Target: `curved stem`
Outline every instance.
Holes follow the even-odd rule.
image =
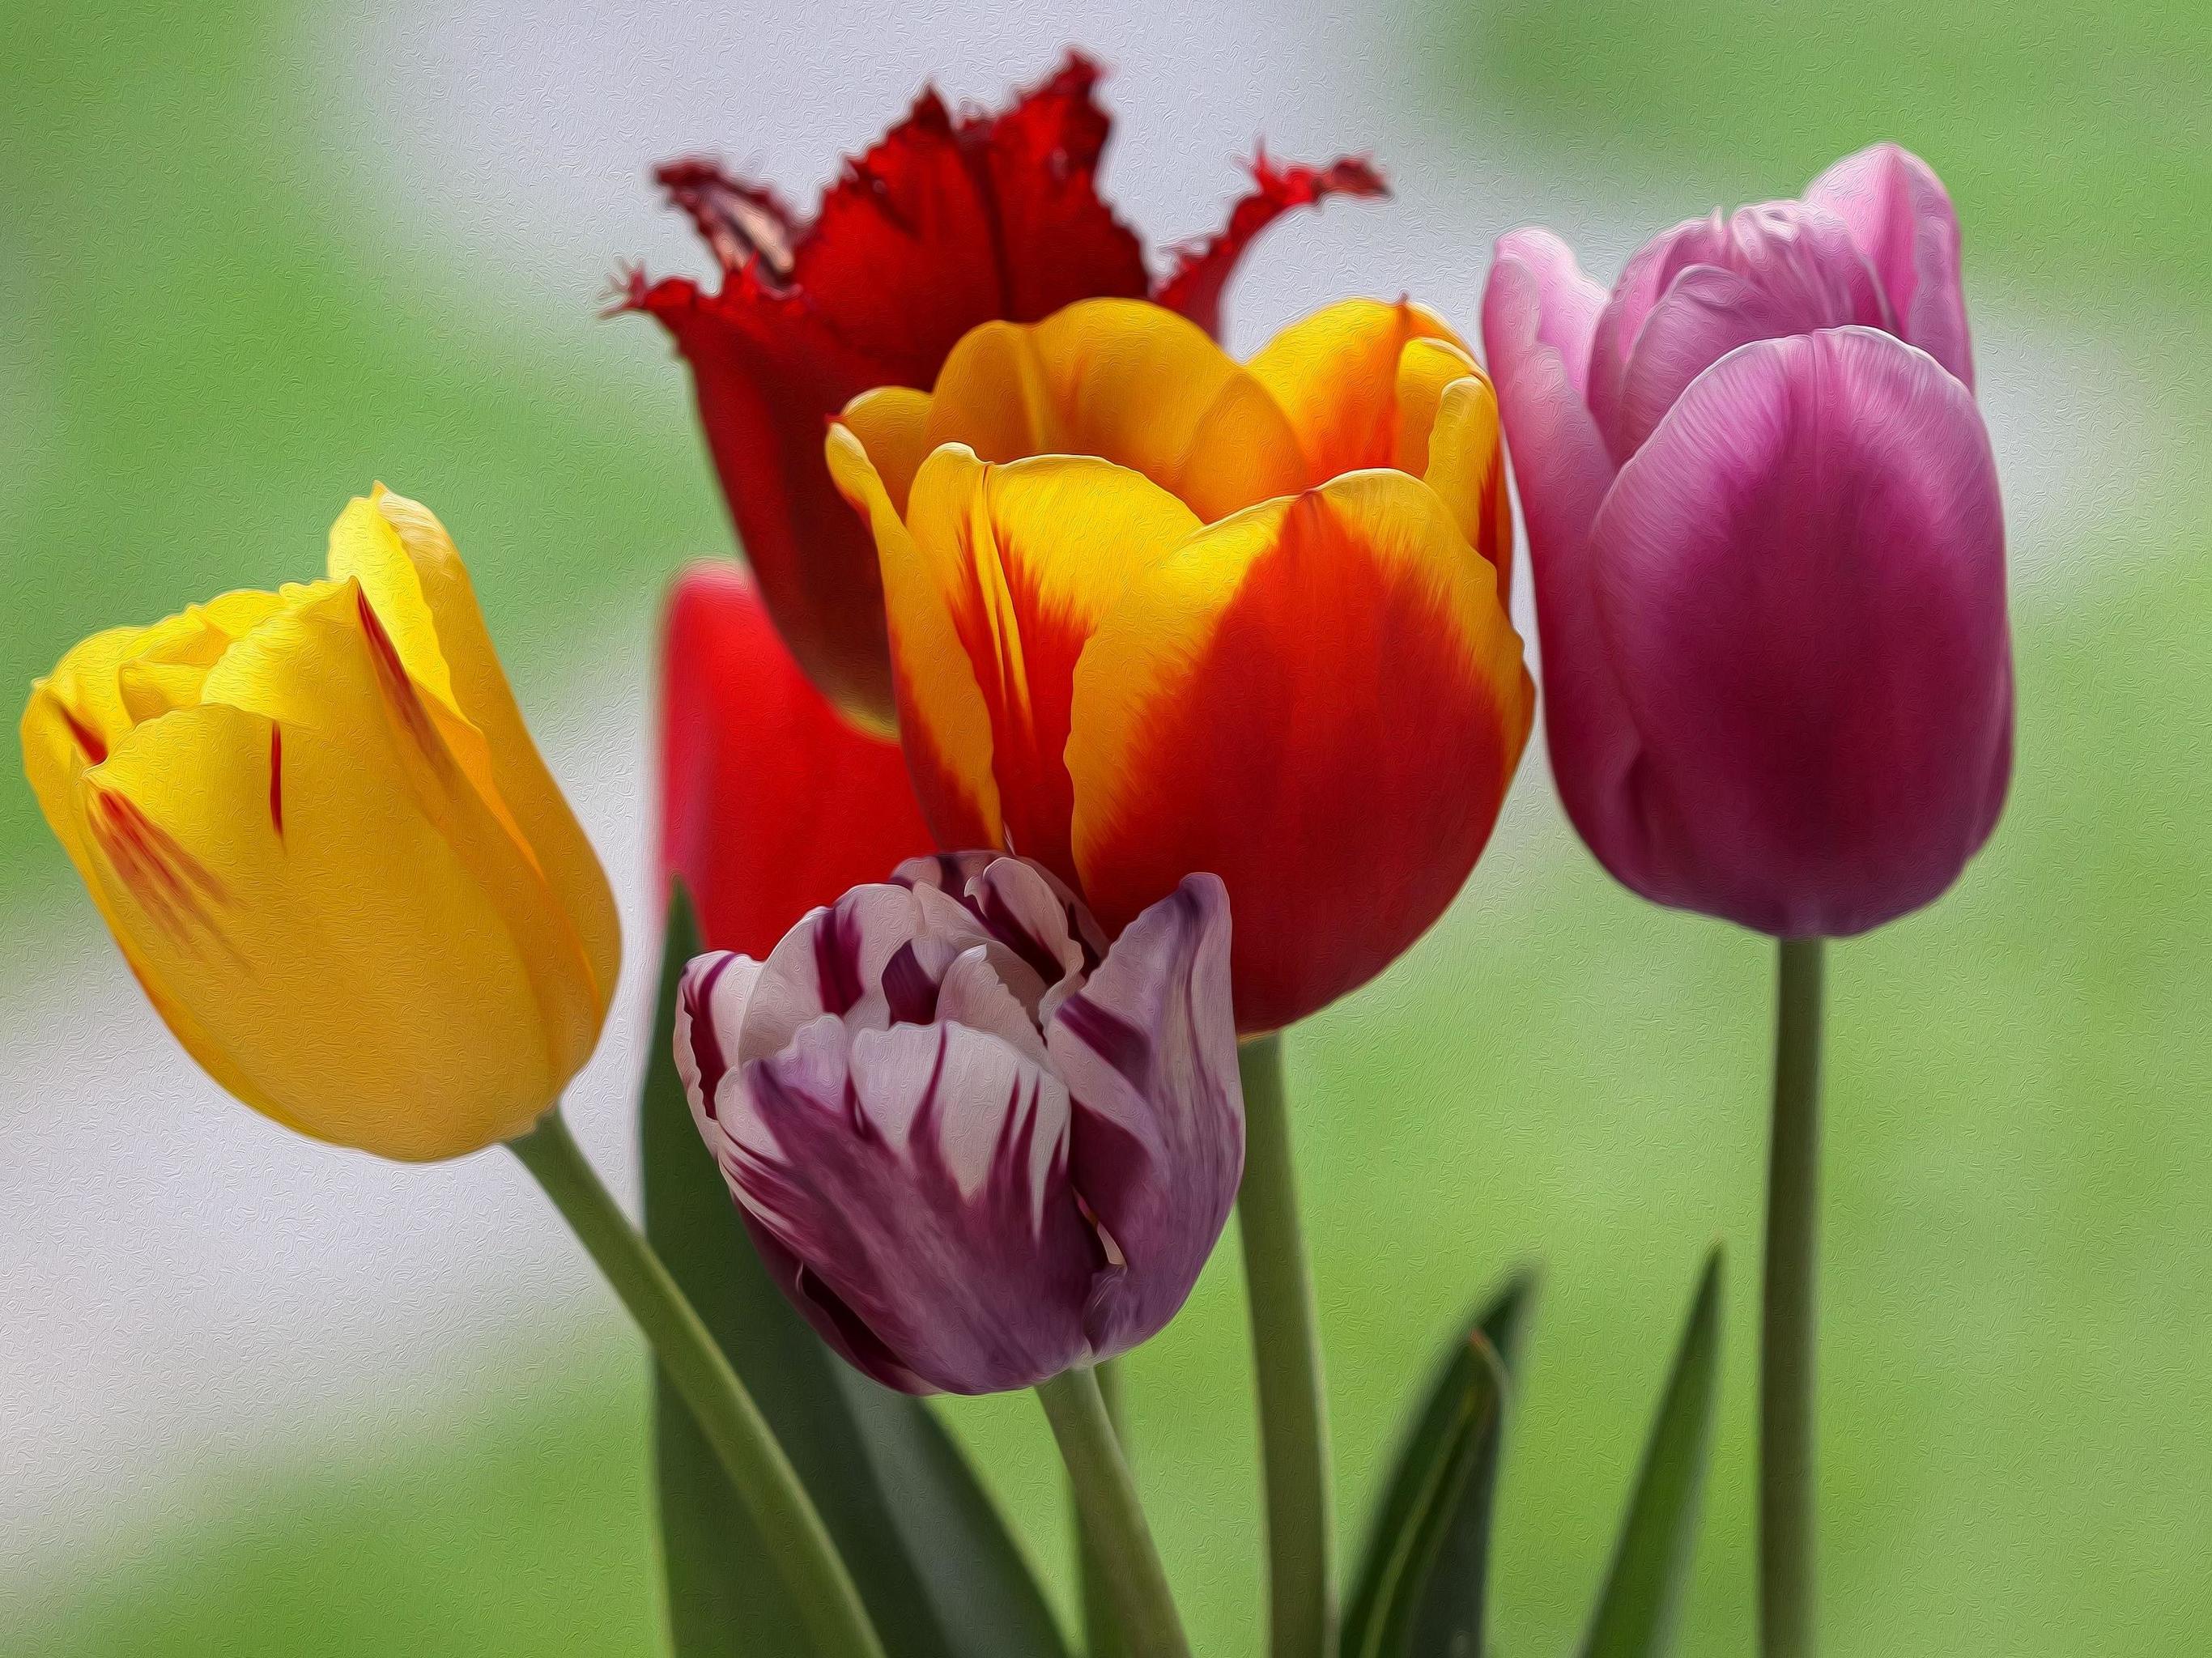
[[[1808,1658],[1814,1649],[1815,1594],[1814,1546],[1815,1314],[1823,963],[1821,940],[1784,938],[1779,944],[1778,1011],[1763,1292],[1759,1427],[1759,1620],[1763,1658]]]
[[[1081,1606],[1087,1658],[1135,1658],[1121,1631],[1109,1585],[1107,1570],[1082,1522],[1078,1503],[1076,1540]],[[1112,1359],[1098,1361],[1093,1372],[1109,1424],[1121,1447],[1125,1465],[1131,1462],[1121,1395],[1121,1361]]]
[[[1119,1628],[1131,1649],[1149,1658],[1190,1658],[1190,1649],[1096,1377],[1088,1366],[1079,1366],[1036,1388],[1068,1471],[1088,1548],[1086,1558],[1098,1570],[1100,1588],[1114,1606]]]
[[[509,1145],[566,1219],[645,1334],[750,1510],[822,1658],[884,1658],[884,1653],[850,1575],[789,1461],[724,1354],[656,1254],[622,1211],[580,1151],[556,1108]]]
[[[1247,1157],[1238,1205],[1252,1328],[1261,1443],[1269,1581],[1269,1651],[1273,1658],[1325,1658],[1334,1650],[1338,1611],[1334,1566],[1330,1456],[1316,1309],[1298,1212],[1279,1034],[1244,1042],[1238,1054],[1247,1120]]]

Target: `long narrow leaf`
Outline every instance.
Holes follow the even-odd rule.
[[[1525,1274],[1511,1280],[1471,1318],[1437,1364],[1385,1485],[1346,1619],[1340,1650],[1346,1658],[1453,1658],[1480,1652],[1486,1592],[1487,1552],[1509,1379],[1532,1285]]]
[[[1048,1606],[994,1508],[941,1423],[923,1402],[883,1389],[836,1359],[783,1297],[764,1268],[692,1123],[672,1053],[675,992],[684,964],[700,948],[691,910],[680,890],[671,905],[653,1039],[640,1108],[647,1236],[720,1342],[776,1433],[852,1570],[891,1658],[1064,1658],[1066,1649]],[[654,1445],[670,1629],[676,1658],[811,1658],[811,1651],[750,1518],[682,1402],[662,1377],[656,1387]]]
[[[1707,1260],[1656,1417],[1616,1546],[1582,1652],[1584,1658],[1659,1658],[1670,1649],[1683,1589],[1693,1557],[1700,1500],[1713,1425],[1720,1330],[1721,1248],[1716,1244]]]

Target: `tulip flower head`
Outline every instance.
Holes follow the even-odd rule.
[[[696,1121],[774,1278],[831,1347],[875,1380],[908,1392],[985,1393],[1024,1388],[1135,1345],[1160,1330],[1183,1303],[1224,1227],[1242,1175],[1244,1123],[1229,994],[1230,912],[1219,881],[1196,874],[1139,917],[1110,947],[1085,908],[1046,872],[1020,859],[972,853],[911,859],[885,884],[861,886],[803,920],[763,961],[720,952],[691,963],[678,1000],[677,1054]]]
[[[428,510],[380,487],[349,507],[331,531],[327,580],[271,592],[234,592],[149,627],[113,629],[85,641],[35,685],[21,726],[27,777],[155,1008],[192,1057],[230,1093],[299,1133],[404,1160],[450,1157],[520,1133],[548,1109],[595,1046],[619,968],[617,916],[601,868],[524,727],[453,544]]]
[[[698,562],[683,573],[671,592],[662,642],[661,859],[664,875],[683,878],[696,905],[705,943],[763,957],[805,913],[936,845],[920,816],[899,744],[854,726],[806,679],[773,628],[754,583],[734,561]]]
[[[1237,914],[1234,991],[1240,1028],[1265,1032],[1303,1017],[1376,975],[1435,920],[1465,881],[1487,838],[1530,726],[1534,694],[1504,601],[1511,530],[1491,384],[1440,319],[1413,304],[1351,301],[1294,325],[1242,365],[1185,317],[1137,300],[1075,304],[1036,325],[986,324],[953,349],[932,392],[881,388],[851,403],[829,436],[830,466],[848,498],[872,522],[882,564],[902,736],[924,814],[943,845],[999,846],[1045,865],[1117,930],[1194,869],[1220,875]]]
[[[1501,240],[1485,300],[1484,328],[1527,520],[1536,590],[1552,763],[1570,817],[1607,869],[1642,895],[1784,937],[1853,934],[1930,902],[1948,888],[1994,829],[2010,775],[2013,704],[2001,501],[1990,444],[1974,397],[1954,214],[1939,180],[1920,159],[1886,144],[1838,162],[1804,196],[1686,222],[1645,246],[1607,295],[1549,232],[1518,231]]]
[[[929,386],[951,346],[970,328],[994,318],[1032,322],[1081,297],[1152,295],[1213,330],[1224,287],[1252,240],[1282,213],[1335,195],[1379,196],[1382,180],[1366,162],[1347,157],[1320,168],[1255,161],[1253,190],[1236,204],[1224,231],[1182,248],[1164,278],[1150,276],[1140,241],[1097,194],[1097,173],[1111,122],[1092,97],[1099,69],[1073,53],[1056,73],[1000,111],[952,112],[933,89],[825,193],[812,220],[802,221],[768,187],[695,159],[660,168],[659,181],[696,222],[722,269],[718,293],[684,279],[630,279],[624,305],[657,318],[693,370],[702,421],[736,526],[770,614],[809,677],[846,711],[890,731],[891,694],[877,561],[867,535],[840,503],[822,462],[822,428],[851,397],[878,385]]]

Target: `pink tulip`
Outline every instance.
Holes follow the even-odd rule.
[[[1080,901],[1041,866],[991,853],[910,859],[887,884],[860,886],[804,918],[762,962],[722,951],[692,962],[679,995],[676,1052],[696,1122],[769,1269],[794,1304],[837,1352],[880,1383],[909,1392],[985,1393],[1028,1387],[1148,1339],[1180,1309],[1223,1230],[1243,1173],[1243,1116],[1230,987],[1230,916],[1223,883],[1200,873],[1138,915],[1111,945]]]
[[[1954,210],[1936,175],[1909,152],[1883,144],[1837,163],[1798,201],[1767,203],[1679,225],[1635,254],[1610,295],[1582,274],[1565,243],[1542,229],[1502,238],[1484,300],[1484,331],[1530,539],[1552,763],[1570,817],[1607,869],[1644,896],[1787,938],[1854,934],[1930,902],[1948,888],[1993,829],[2010,775],[2013,703],[2001,501],[1989,440],[1974,398]]]

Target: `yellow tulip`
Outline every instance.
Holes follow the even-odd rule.
[[[21,726],[27,778],[152,1004],[190,1054],[231,1094],[295,1131],[401,1160],[456,1157],[524,1132],[551,1106],[596,1045],[620,964],[617,915],[601,867],[525,728],[453,543],[428,509],[379,487],[349,504],[331,531],[326,580],[270,592],[234,592],[149,627],[113,629],[83,641],[34,686]]]

